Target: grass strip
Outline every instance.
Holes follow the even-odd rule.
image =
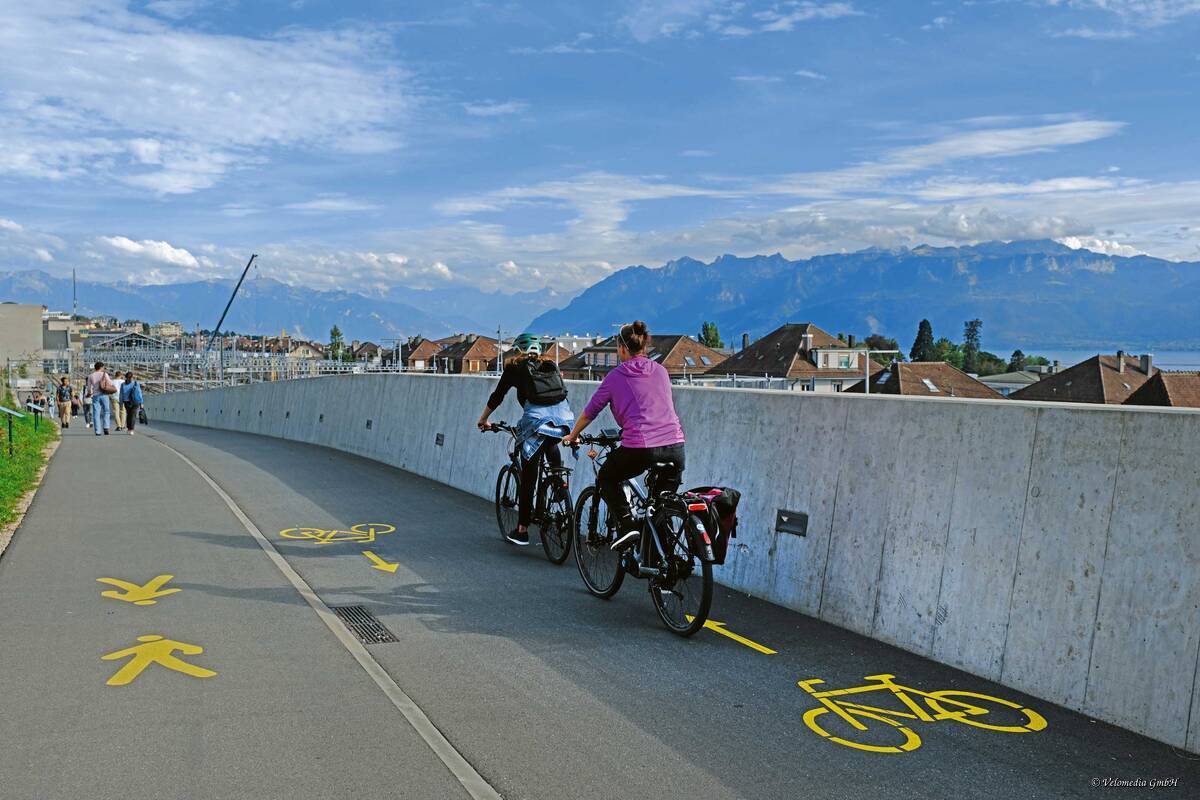
[[[46,460],[45,450],[48,444],[59,437],[58,426],[44,414],[35,432],[35,420],[31,412],[21,419],[13,419],[13,456],[8,455],[9,440],[7,420],[0,419],[0,526],[14,519],[16,506],[24,494],[33,487],[39,473]],[[6,390],[4,404],[11,409],[16,407],[10,390]]]

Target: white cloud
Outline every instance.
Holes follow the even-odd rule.
[[[538,55],[585,54],[585,55],[622,52],[618,48],[604,47],[599,47],[591,43],[595,38],[594,33],[580,32],[574,39],[550,45],[539,47],[524,46],[510,48],[508,53],[518,55]]]
[[[527,104],[519,101],[511,100],[502,102],[488,101],[473,103],[464,103],[463,107],[467,114],[472,116],[487,117],[500,116],[521,113],[527,109]]]
[[[1129,24],[1147,28],[1165,25],[1183,17],[1200,13],[1200,0],[1043,0],[1048,6],[1092,10],[1106,12],[1116,15]]]
[[[1065,30],[1054,34],[1055,38],[1079,38],[1093,40],[1115,40],[1132,38],[1136,35],[1129,29],[1099,30],[1085,26]]]
[[[1129,245],[1113,240],[1108,240],[1092,237],[1069,236],[1058,239],[1060,243],[1073,249],[1084,249],[1094,252],[1110,255],[1130,257],[1146,254],[1142,251]]]
[[[108,237],[103,236],[99,239],[115,250],[125,253],[172,265],[193,269],[200,266],[198,261],[188,250],[181,248],[177,248],[164,241],[148,240],[135,241],[123,236]]]
[[[0,230],[5,230],[15,232],[19,232],[23,231],[23,226],[16,222],[5,218],[0,218]]]
[[[379,210],[379,205],[356,200],[342,196],[325,196],[302,202],[297,202],[284,205],[284,209],[311,212],[357,212]]]
[[[704,19],[707,14],[717,11],[724,5],[720,0],[639,0],[622,20],[635,40],[644,43],[660,37],[676,35],[691,25]]]
[[[769,32],[790,32],[800,23],[818,20],[828,20],[863,15],[852,4],[843,2],[819,3],[813,2],[785,3],[785,10],[776,9],[755,14],[756,18],[764,22],[762,30]]]
[[[816,80],[822,80],[820,81],[828,80],[828,76],[812,70],[807,69],[795,70],[795,76]]]
[[[213,186],[232,170],[259,164],[276,148],[372,153],[386,152],[400,145],[399,129],[411,104],[401,90],[407,78],[384,59],[388,46],[382,34],[352,29],[316,32],[295,28],[257,38],[178,28],[132,8],[126,0],[48,0],[8,8],[0,32],[0,86],[0,173],[56,180],[67,178],[115,179],[162,194],[187,193]]]
[[[35,255],[41,262],[48,263],[55,261],[53,255],[46,248],[38,247],[33,250]]]
[[[777,83],[783,80],[781,77],[772,75],[739,75],[732,77],[732,80],[750,83]]]
[[[928,23],[921,26],[921,29],[927,31],[938,30],[942,30],[949,26],[952,20],[946,16],[939,16],[934,18]]]

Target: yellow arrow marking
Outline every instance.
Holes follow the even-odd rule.
[[[740,643],[763,654],[769,655],[776,654],[776,651],[730,631],[725,628],[725,623],[710,620],[706,620],[704,627]],[[685,615],[689,621],[695,620],[693,616]]]
[[[399,563],[391,563],[387,562],[369,550],[363,550],[363,555],[367,557],[372,563],[373,568],[391,573],[395,573],[399,566]]]
[[[159,575],[143,585],[112,578],[98,578],[97,581],[123,589],[123,592],[109,590],[101,592],[100,596],[132,603],[141,606],[156,604],[158,598],[182,591],[178,588],[161,590],[161,587],[172,579],[174,575]]]

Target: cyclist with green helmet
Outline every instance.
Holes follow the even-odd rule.
[[[557,444],[573,425],[575,417],[567,401],[567,391],[556,362],[550,358],[543,358],[540,339],[527,331],[514,340],[512,350],[515,355],[508,356],[498,385],[489,398],[477,424],[481,431],[487,430],[489,417],[501,404],[510,389],[516,390],[518,400],[524,411],[516,427],[522,462],[518,510],[518,526],[505,537],[515,545],[529,545],[528,527],[532,516],[533,496],[540,461],[544,456],[552,467],[561,466],[562,462]]]

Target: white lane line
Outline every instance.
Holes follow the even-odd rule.
[[[291,566],[229,495],[200,467],[181,452],[155,437],[146,436],[175,454],[194,470],[224,502],[279,570],[374,681],[420,736],[462,785],[473,800],[502,800],[501,796],[454,747],[421,709],[395,682],[359,641],[348,630],[344,624],[317,595],[310,586]]]

